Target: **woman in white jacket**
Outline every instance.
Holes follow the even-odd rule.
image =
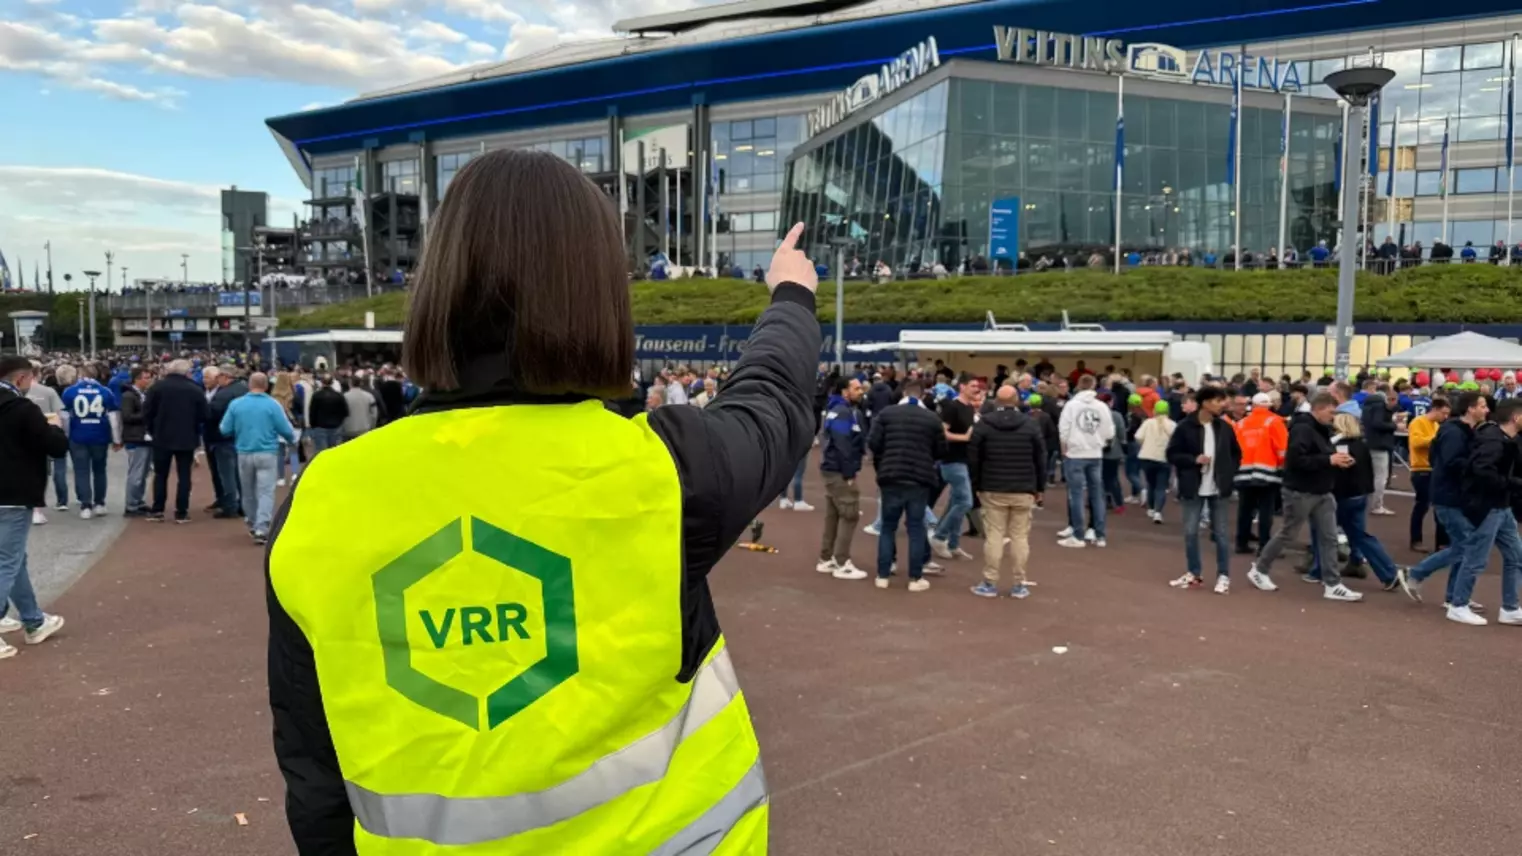
[[[1148,517],[1155,523],[1162,524],[1162,512],[1166,499],[1170,478],[1170,467],[1167,461],[1166,449],[1177,424],[1170,418],[1170,408],[1167,401],[1159,400],[1154,406],[1154,415],[1143,423],[1137,431],[1136,440],[1139,446],[1138,456],[1147,486]]]

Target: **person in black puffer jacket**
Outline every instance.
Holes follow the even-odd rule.
[[[1391,463],[1396,446],[1396,426],[1394,415],[1398,408],[1393,390],[1388,384],[1380,384],[1375,391],[1367,396],[1362,404],[1361,424],[1363,439],[1372,458],[1373,474],[1373,503],[1370,512],[1377,515],[1391,515],[1395,513],[1385,508],[1384,497],[1391,470]]]
[[[983,417],[974,428],[968,450],[968,463],[972,487],[981,500],[985,527],[984,582],[973,589],[973,593],[986,597],[997,597],[1006,537],[1013,557],[1013,596],[1022,598],[1029,595],[1025,574],[1029,553],[1029,537],[1032,511],[1046,487],[1047,454],[1041,428],[1035,420],[1020,411],[1017,391],[1012,385],[998,389],[994,410]]]
[[[937,462],[946,455],[947,443],[942,421],[931,411],[919,404],[923,389],[918,379],[903,384],[904,400],[877,413],[873,419],[867,445],[872,453],[882,505],[882,522],[878,546],[877,587],[888,588],[895,542],[894,535],[900,516],[907,515],[906,525],[909,535],[909,591],[923,591],[930,586],[922,577],[929,547],[923,515],[931,493],[938,485]]]
[[[1334,448],[1345,445],[1353,461],[1352,466],[1335,470],[1334,494],[1337,504],[1336,514],[1337,524],[1349,541],[1350,555],[1348,576],[1361,577],[1363,564],[1366,560],[1388,592],[1397,585],[1397,567],[1381,543],[1366,528],[1366,516],[1369,510],[1369,498],[1376,490],[1377,471],[1368,442],[1362,435],[1362,426],[1359,419],[1347,413],[1338,413],[1334,420],[1335,433],[1330,440]]]

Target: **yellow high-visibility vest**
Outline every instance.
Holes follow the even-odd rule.
[[[673,458],[642,416],[630,421],[589,403],[484,407],[410,416],[317,456],[302,478],[269,560],[274,593],[312,645],[326,716],[354,812],[357,850],[365,856],[556,854],[765,854],[769,806],[757,740],[722,637],[690,684],[677,682],[682,650],[681,490]]]

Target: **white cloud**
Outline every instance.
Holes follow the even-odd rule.
[[[220,187],[164,179],[104,169],[15,166],[0,166],[0,235],[5,235],[3,250],[14,267],[19,256],[29,281],[34,260],[43,260],[43,243],[52,242],[56,286],[63,286],[62,274],[90,268],[101,268],[106,250],[114,252],[118,264],[129,265],[132,278],[177,275],[181,252],[189,254],[191,278],[217,279],[221,278]],[[271,224],[288,223],[297,202],[271,197],[268,214]]]

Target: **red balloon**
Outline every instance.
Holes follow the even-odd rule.
[[[1495,381],[1500,381],[1505,373],[1500,368],[1492,368],[1490,371],[1490,378]]]
[[[1418,386],[1427,386],[1430,381],[1429,373],[1425,371],[1417,371],[1414,376],[1414,383]]]

